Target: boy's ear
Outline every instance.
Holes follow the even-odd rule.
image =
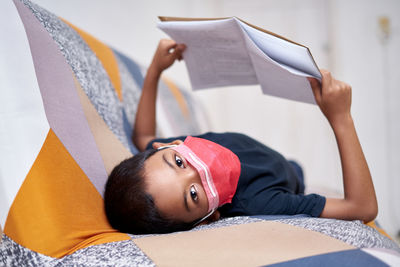
[[[212,222],[216,221],[220,219],[220,212],[217,210],[211,215],[210,216],[207,220],[209,223]]]
[[[204,222],[199,223],[199,225],[203,225],[211,223],[220,219],[220,213],[217,209],[213,214],[211,214],[208,218],[203,221]]]
[[[175,140],[169,143],[155,142],[152,145],[154,149],[159,149],[160,147],[172,145],[178,145],[184,142],[180,140]]]

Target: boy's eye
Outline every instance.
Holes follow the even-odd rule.
[[[198,198],[197,191],[195,187],[193,186],[191,186],[190,191],[190,195],[192,199],[196,202],[197,202]]]
[[[183,160],[179,157],[176,155],[175,156],[176,165],[181,168],[184,168]]]

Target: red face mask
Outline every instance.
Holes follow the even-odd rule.
[[[182,144],[172,148],[173,149],[181,154],[199,173],[208,201],[208,213],[209,215],[219,207],[227,203],[231,203],[233,197],[236,191],[241,169],[239,158],[230,150],[220,145],[205,139],[188,136]]]

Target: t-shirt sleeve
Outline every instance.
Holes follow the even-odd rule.
[[[252,198],[242,202],[243,206],[247,213],[254,215],[272,215],[276,214],[287,215],[306,214],[315,217],[319,217],[322,212],[326,202],[326,198],[320,195],[316,194],[301,195],[275,190],[270,190],[267,192],[261,192]]]

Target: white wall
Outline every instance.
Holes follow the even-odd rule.
[[[379,222],[393,235],[400,229],[400,198],[397,192],[400,188],[398,150],[400,146],[397,138],[400,134],[399,124],[396,116],[400,114],[398,85],[400,81],[399,68],[395,64],[400,61],[399,26],[400,2],[396,0],[372,1],[354,0],[350,1],[340,0],[255,0],[251,1],[233,0],[172,0],[168,1],[96,0],[81,1],[77,0],[36,0],[35,2],[57,14],[146,65],[149,63],[159,39],[166,37],[156,26],[158,15],[176,16],[213,17],[235,16],[304,44],[310,48],[319,66],[331,70],[336,77],[353,85],[353,114],[362,144],[372,172],[380,206]],[[304,166],[308,186],[319,188],[342,192],[341,173],[338,155],[333,135],[327,123],[317,107],[288,101],[262,95],[258,86],[250,86],[208,90],[194,93],[208,111],[212,127],[203,130],[245,132],[278,150],[288,157],[298,159]],[[382,15],[388,15],[394,31],[384,46],[379,40],[378,18]],[[165,73],[187,88],[191,86],[183,63],[178,63]]]
[[[400,1],[395,0],[377,1],[369,1],[355,0],[349,1],[331,1],[330,17],[332,40],[332,67],[338,76],[352,84],[353,88],[353,113],[361,142],[373,176],[380,208],[379,219],[393,235],[400,230],[400,157],[398,153],[400,146],[400,124],[399,120],[400,110],[399,102],[400,98],[400,69],[398,65],[400,61]],[[387,41],[382,43],[382,36],[378,21],[380,16],[387,16],[390,20],[391,32]]]

